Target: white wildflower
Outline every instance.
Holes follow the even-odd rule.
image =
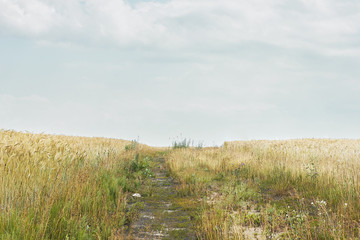
[[[142,196],[138,193],[135,193],[131,196],[139,198]]]

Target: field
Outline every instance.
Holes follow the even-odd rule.
[[[132,212],[126,212],[126,205],[129,192],[136,191],[146,174],[136,165],[142,156],[136,156],[135,148],[151,156],[151,151],[147,147],[134,142],[111,139],[57,136],[39,134],[19,133],[11,131],[0,131],[0,239],[102,239],[113,238],[117,235],[119,230],[131,220]]]
[[[272,141],[252,141],[226,142],[223,147],[203,149],[176,149],[169,154],[167,163],[170,170],[182,183],[179,187],[179,191],[199,197],[204,200],[201,217],[197,225],[199,238],[204,239],[352,239],[360,239],[360,185],[359,160],[360,140],[328,140],[306,139],[304,140]]]
[[[156,224],[147,227],[153,232],[157,231],[159,239],[184,239],[184,230],[194,235],[192,239],[360,239],[360,140],[337,140],[315,139],[272,141],[250,141],[226,142],[220,147],[189,147],[185,140],[167,148],[155,148],[140,144],[135,141],[24,133],[1,130],[0,135],[0,239],[136,239],[136,235],[131,235],[132,230],[144,214],[153,214]],[[166,232],[166,221],[156,220],[165,217],[158,210],[172,212],[171,222],[178,225],[186,218],[189,223],[180,228],[177,234]],[[166,210],[158,204],[165,199],[173,204],[174,210]],[[174,211],[183,213],[177,220]]]

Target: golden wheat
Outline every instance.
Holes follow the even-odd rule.
[[[126,194],[121,193],[117,186],[113,187],[111,175],[115,177],[122,177],[116,175],[122,161],[131,153],[125,150],[125,146],[131,143],[127,141],[114,139],[75,137],[40,134],[23,133],[1,130],[0,135],[0,230],[4,235],[0,234],[0,238],[9,239],[33,239],[73,237],[83,234],[102,236],[108,235],[105,230],[102,222],[107,221],[108,225],[119,224],[123,219]],[[104,188],[101,184],[108,184],[110,189],[115,189],[113,194],[107,193],[108,189]],[[116,195],[116,199],[110,200],[111,194]],[[77,230],[70,230],[76,226]]]
[[[201,196],[205,194],[208,199],[200,222],[199,233],[201,239],[248,239],[247,232],[257,233],[262,232],[262,237],[277,237],[309,239],[318,238],[328,238],[339,239],[360,237],[360,144],[360,140],[302,139],[298,140],[282,140],[272,141],[268,140],[225,142],[222,147],[198,149],[192,148],[175,149],[169,154],[167,164],[172,173],[180,180],[181,184],[178,189],[185,193]]]

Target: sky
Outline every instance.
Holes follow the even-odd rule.
[[[154,146],[170,146],[172,142],[186,138],[210,146],[233,140],[306,138],[360,138],[360,1],[354,0],[109,0],[0,0],[0,128],[41,133],[106,137],[135,140]]]

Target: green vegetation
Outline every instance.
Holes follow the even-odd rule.
[[[360,142],[356,140],[318,140],[314,139],[279,141],[250,141],[225,143],[223,147],[204,148],[196,146],[186,139],[174,143],[172,148],[153,148],[134,142],[113,139],[58,136],[0,131],[0,239],[126,239],[134,227],[133,223],[139,221],[141,212],[150,211],[156,218],[150,227],[152,231],[165,231],[164,221],[173,224],[173,230],[167,229],[167,239],[179,239],[186,234],[194,234],[199,239],[356,239],[360,238]],[[170,204],[165,209],[164,202]]]
[[[137,140],[132,140],[130,144],[128,144],[125,146],[125,150],[129,151],[130,150],[135,150],[137,148],[138,144]]]
[[[137,191],[146,178],[150,177],[152,173],[148,167],[151,159],[152,151],[145,146],[131,144],[132,148],[126,149],[128,141],[109,139],[73,137],[27,134],[10,131],[0,131],[0,239],[115,239],[136,216],[137,207],[128,210],[127,205],[129,194]]]
[[[192,147],[198,149],[202,149],[204,145],[202,141],[199,141],[197,144],[192,140],[184,138],[183,140],[177,140],[173,141],[172,146],[173,149],[184,148],[188,148]]]
[[[134,199],[134,203],[143,203],[144,208],[140,210],[138,218],[134,222],[128,235],[128,239],[141,239],[145,237],[147,239],[158,239],[160,235],[162,239],[167,239],[171,240],[180,239],[194,239],[191,237],[195,237],[195,233],[193,225],[194,220],[198,214],[200,207],[199,202],[194,198],[187,196],[179,196],[175,190],[176,183],[166,174],[168,172],[164,168],[164,159],[158,158],[152,161],[150,167],[154,174],[154,178],[149,178],[138,191],[142,197]],[[146,187],[147,186],[151,188],[150,195]]]
[[[186,148],[190,147],[191,143],[191,140],[189,140],[185,138],[186,139],[184,139],[180,141],[173,141],[173,146],[172,144],[173,149],[182,148]]]
[[[360,200],[359,173],[354,171],[354,167],[359,167],[358,156],[360,141],[344,140],[310,140],[276,141],[262,141],[225,143],[222,148],[188,149],[178,149],[171,152],[168,157],[167,165],[172,175],[180,181],[179,193],[201,199],[203,207],[201,217],[197,224],[198,239],[252,239],[256,238],[295,239],[359,239],[360,216],[359,212]]]

